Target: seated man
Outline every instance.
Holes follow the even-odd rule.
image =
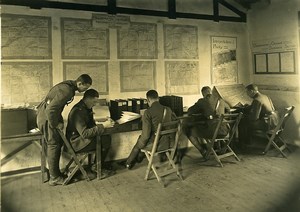
[[[226,104],[223,100],[213,96],[210,87],[206,86],[201,89],[201,92],[204,98],[199,99],[195,104],[188,109],[188,115],[193,117],[195,120],[186,120],[184,124],[184,131],[187,136],[191,142],[198,150],[202,155],[205,159],[207,150],[205,138],[212,138],[213,135],[218,122],[218,118],[220,115],[225,113],[225,110],[230,109],[227,103]],[[227,125],[221,126],[221,127],[219,132],[223,135],[227,134],[229,129],[228,129]],[[203,124],[199,124],[193,125],[193,122],[201,122],[202,120]]]
[[[68,122],[66,132],[66,137],[70,142],[75,152],[84,152],[91,151],[96,149],[96,137],[101,135],[105,128],[114,126],[111,120],[107,120],[101,125],[96,125],[93,115],[93,111],[92,109],[96,104],[98,102],[99,94],[96,90],[92,89],[88,89],[84,94],[83,98],[77,104],[73,106],[68,116]],[[101,136],[102,142],[102,149],[101,158],[103,162],[104,162],[109,149],[111,144],[111,138],[108,134],[104,136]],[[113,172],[103,169],[102,170],[104,176],[111,175]]]
[[[140,150],[148,145],[152,144],[154,140],[158,125],[161,121],[166,122],[171,121],[176,119],[176,115],[173,113],[171,109],[167,107],[160,104],[159,101],[159,97],[157,91],[153,90],[149,90],[146,94],[147,101],[149,106],[149,108],[145,110],[144,114],[142,117],[142,133],[139,137],[137,142],[133,148],[125,164],[128,169],[131,169],[137,161],[137,157],[142,155],[143,157],[143,153]],[[165,117],[163,117],[164,111],[165,108],[167,111]]]
[[[260,130],[265,132],[269,129],[275,128],[278,123],[279,118],[278,113],[275,109],[271,99],[267,96],[259,92],[258,88],[255,84],[251,84],[246,87],[247,95],[253,99],[251,105],[247,107],[244,111],[245,114],[243,119],[240,121],[239,128],[239,140],[242,145],[250,144],[251,135],[252,135],[254,131]]]

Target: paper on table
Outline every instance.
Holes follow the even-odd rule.
[[[122,114],[120,119],[116,120],[117,123],[121,124],[137,119],[141,117],[141,115],[136,113],[126,111],[122,111]]]

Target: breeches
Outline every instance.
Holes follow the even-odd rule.
[[[101,138],[101,160],[104,162],[107,155],[111,146],[111,136],[109,135],[102,135]],[[92,140],[91,141],[88,145],[78,152],[85,152],[92,151],[96,150],[96,145],[98,141],[96,138]]]
[[[58,135],[57,129],[53,129],[48,123],[48,121],[40,122],[39,120],[37,124],[40,130],[43,134],[45,138],[47,146],[47,152],[46,150],[47,155],[47,159],[48,163],[50,176],[54,178],[58,177],[61,173],[59,168],[59,164],[61,153],[61,148],[63,143],[62,139],[59,134]]]

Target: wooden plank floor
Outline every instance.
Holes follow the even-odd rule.
[[[148,182],[144,180],[146,160],[129,171],[115,164],[118,174],[102,180],[81,181],[65,186],[58,186],[52,187],[47,184],[40,184],[40,173],[1,179],[1,185],[2,211],[16,212],[51,211],[55,212],[66,211],[95,211],[99,212],[114,211],[130,212],[139,211],[235,211],[243,212],[277,211],[300,211],[300,199],[299,150],[295,150],[287,159],[270,155],[265,156],[252,154],[240,154],[242,161],[238,162],[233,158],[227,158],[223,168],[218,167],[213,160],[203,162],[195,148],[191,148],[182,162],[182,170],[184,181],[179,180],[175,174],[165,177],[166,187],[162,188],[153,176]]]

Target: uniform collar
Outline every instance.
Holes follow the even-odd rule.
[[[159,101],[156,101],[152,103],[151,107],[154,107],[160,104]]]
[[[89,109],[82,99],[78,102],[78,106],[87,110],[92,110],[90,109]]]

